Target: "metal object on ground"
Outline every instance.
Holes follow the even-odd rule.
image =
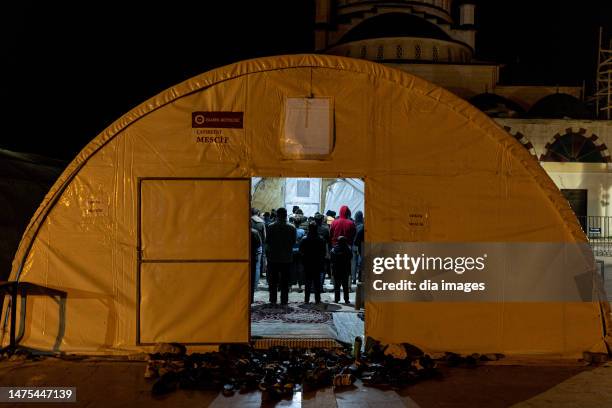
[[[353,356],[356,362],[360,359],[361,355],[362,342],[362,338],[358,335],[355,339],[353,347]]]
[[[364,306],[364,287],[363,282],[357,282],[355,297],[355,309],[358,310],[362,309]]]

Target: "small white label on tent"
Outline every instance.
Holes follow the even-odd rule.
[[[298,97],[286,98],[285,106],[284,133],[281,142],[281,147],[285,155],[296,157],[303,157],[327,155],[331,153],[332,145],[333,106],[332,99],[328,97],[312,98]]]

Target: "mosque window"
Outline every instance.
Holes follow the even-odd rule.
[[[384,55],[384,49],[382,45],[380,46],[378,46],[377,53],[377,59],[383,59]]]
[[[366,58],[367,52],[366,46],[365,45],[361,47],[361,49],[360,54],[361,58]]]
[[[435,46],[433,48],[433,61],[436,61],[436,63],[439,59],[439,53],[438,48],[439,47]]]
[[[396,58],[398,59],[402,59],[403,57],[403,49],[401,45],[397,45],[396,48]]]
[[[420,60],[421,58],[421,47],[418,43],[415,47],[415,58],[416,60]]]
[[[447,48],[447,60],[448,62],[452,62],[452,52],[450,48]]]
[[[572,132],[568,132],[561,136],[557,135],[554,142],[548,144],[546,152],[539,160],[549,162],[572,162],[595,163],[604,163],[609,161],[609,156],[601,153],[607,149],[605,145],[599,142],[595,135],[589,138],[580,133]]]
[[[351,52],[350,48],[348,48],[345,53],[346,58],[347,57],[350,57],[351,56]]]

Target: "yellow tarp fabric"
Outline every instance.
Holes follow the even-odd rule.
[[[184,268],[146,266],[153,280],[141,282],[141,301],[138,305],[139,180],[143,178],[356,177],[365,178],[366,239],[371,242],[414,241],[445,242],[584,242],[585,238],[569,206],[550,179],[528,152],[490,119],[458,97],[410,74],[361,60],[315,55],[294,55],[250,60],[208,72],[171,88],[130,111],[88,144],[57,181],[30,223],[15,258],[10,277],[68,291],[65,316],[60,320],[57,304],[50,298],[29,297],[22,345],[49,350],[59,341],[59,350],[74,352],[122,352],[142,348],[137,345],[137,311],[140,306],[141,332],[148,342],[171,340],[173,330],[182,339],[196,341],[204,326],[181,323],[181,316],[191,312],[190,322],[206,322],[230,341],[239,339],[249,321],[215,322],[214,313],[224,307],[228,316],[244,316],[244,303],[235,299],[247,296],[238,266],[216,272],[227,282],[212,293],[192,289],[183,296],[168,274],[191,286],[203,285],[205,272]],[[604,317],[599,303],[481,304],[367,303],[366,334],[390,342],[410,342],[431,351],[491,352],[576,356],[585,350],[604,350]],[[281,154],[282,118],[285,98],[311,96],[333,98],[335,139],[332,154],[324,160],[285,159]],[[221,129],[227,143],[198,142],[190,115],[194,112],[244,112],[243,127]],[[204,210],[203,228],[238,230],[244,222],[241,216],[220,221]],[[189,239],[197,227],[182,228],[173,224],[177,236],[167,236],[168,245],[177,238],[187,243],[186,253],[200,244]],[[416,212],[426,215],[427,224],[415,228],[406,215]],[[198,256],[215,258],[214,246],[198,248]],[[222,201],[224,192],[209,194],[210,206],[216,206],[215,197]],[[168,309],[159,322],[149,313]]]

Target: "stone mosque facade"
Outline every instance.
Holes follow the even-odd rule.
[[[501,84],[499,80],[501,67],[499,63],[477,60],[476,53],[475,5],[471,1],[449,0],[375,1],[353,0],[316,0],[315,43],[316,52],[370,60],[412,73],[443,87],[467,100],[490,116],[518,140],[540,163],[568,199],[589,236],[612,235],[612,222],[608,232],[608,217],[612,216],[612,161],[608,146],[612,147],[612,121],[596,120],[584,103],[585,97],[582,87],[519,86]]]

